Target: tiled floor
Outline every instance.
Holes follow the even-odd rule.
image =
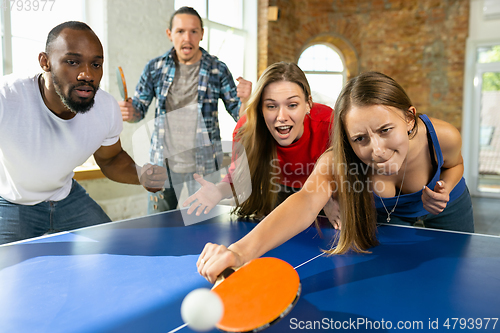
[[[500,199],[484,198],[473,197],[472,200],[474,213],[475,231],[477,233],[493,235],[500,236]]]

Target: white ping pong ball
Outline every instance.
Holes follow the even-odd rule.
[[[205,288],[199,288],[201,289],[196,289],[190,292],[184,299],[181,306],[181,315],[184,322],[192,329],[198,331],[207,331],[213,329],[217,323],[221,320],[224,311],[222,302],[219,296],[210,290]]]

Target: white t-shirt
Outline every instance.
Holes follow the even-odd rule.
[[[120,109],[115,99],[109,94],[101,90],[96,93],[94,106],[86,114],[78,114],[70,120],[61,119],[51,112],[44,103],[38,85],[38,76],[21,78],[11,75],[0,78],[0,196],[6,200],[17,204],[32,205],[45,201],[58,201],[64,199],[70,192],[72,183],[73,169],[86,161],[98,148],[115,144],[118,140],[123,127]]]

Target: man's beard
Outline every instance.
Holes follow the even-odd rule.
[[[99,87],[95,87],[92,83],[84,83],[77,85],[70,85],[68,95],[65,97],[58,79],[52,72],[51,74],[55,89],[56,92],[65,106],[72,112],[76,114],[79,113],[83,114],[89,111],[93,107],[95,100],[95,95]],[[91,86],[94,90],[94,96],[87,102],[80,101],[72,99],[70,95],[73,90],[80,86]]]

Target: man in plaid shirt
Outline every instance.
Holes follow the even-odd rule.
[[[135,96],[126,101],[119,102],[124,121],[137,122],[143,119],[153,98],[156,98],[154,129],[151,141],[150,162],[159,165],[166,166],[169,172],[169,181],[164,191],[156,194],[150,194],[148,209],[149,213],[175,209],[179,203],[173,187],[187,183],[190,196],[196,191],[196,184],[193,180],[193,174],[209,175],[221,168],[223,155],[218,120],[218,99],[222,99],[229,114],[236,120],[250,95],[252,87],[251,82],[239,77],[238,87],[235,86],[232,75],[225,64],[198,46],[204,34],[202,19],[192,7],[182,7],[173,14],[166,34],[175,46],[166,53],[152,60],[147,64],[136,88]]]

